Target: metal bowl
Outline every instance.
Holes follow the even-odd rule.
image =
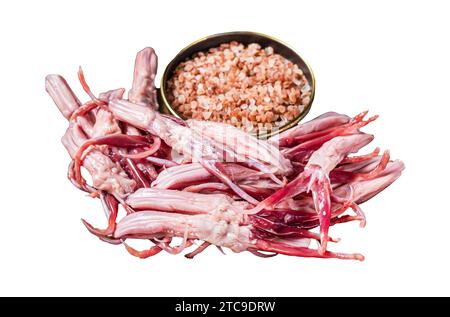
[[[235,41],[242,43],[246,45],[253,43],[257,43],[263,47],[271,46],[274,50],[274,52],[279,54],[297,65],[303,72],[311,87],[311,94],[309,103],[305,106],[303,111],[296,117],[279,128],[265,133],[260,133],[256,136],[263,139],[284,131],[295,125],[306,116],[310,109],[314,98],[315,90],[315,77],[310,67],[302,57],[286,44],[275,38],[264,34],[245,31],[236,31],[211,35],[196,41],[181,50],[167,66],[163,74],[161,81],[161,85],[158,94],[158,100],[161,107],[161,111],[172,114],[175,117],[184,119],[172,106],[169,101],[167,87],[167,83],[178,65],[190,58],[196,53],[201,51],[205,52],[211,48],[220,46],[220,44]]]

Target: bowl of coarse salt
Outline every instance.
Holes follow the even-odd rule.
[[[238,31],[218,34],[205,37],[185,47],[167,66],[162,76],[158,97],[161,110],[182,119],[195,119],[228,123],[260,138],[267,138],[286,130],[295,125],[309,112],[314,98],[315,86],[314,74],[305,60],[288,45],[273,37],[259,33]]]

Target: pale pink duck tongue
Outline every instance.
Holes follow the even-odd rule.
[[[319,148],[326,142],[336,137],[358,133],[359,129],[360,129],[378,118],[378,116],[373,116],[364,121],[364,119],[368,112],[364,111],[353,118],[348,123],[331,127],[324,130],[320,130],[306,134],[295,136],[293,146],[282,150],[282,153],[289,159],[297,161],[307,161],[312,153]]]
[[[81,103],[75,95],[71,89],[67,82],[61,75],[52,74],[45,77],[45,88],[47,92],[51,97],[60,111],[66,119],[69,119],[74,111],[81,107]]]
[[[337,127],[350,122],[351,118],[346,115],[340,114],[333,112],[327,112],[309,121],[304,123],[300,123],[296,126],[272,137],[269,140],[270,143],[276,146],[283,147],[290,147],[297,144],[296,138],[311,134],[311,133],[326,130],[330,128]]]
[[[156,110],[158,106],[156,99],[156,88],[154,83],[157,71],[158,63],[158,58],[153,48],[147,46],[136,55],[132,87],[128,94],[128,98],[131,102],[141,104],[147,105]]]
[[[141,188],[126,198],[129,206],[136,210],[154,210],[190,214],[208,214],[208,213],[219,209],[224,210],[233,208],[231,204],[235,201],[228,196],[223,194],[203,194],[174,190],[155,188]]]

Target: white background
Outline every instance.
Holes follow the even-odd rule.
[[[448,181],[450,50],[449,42],[450,10],[445,1],[237,1],[97,1],[75,1],[71,4],[61,1],[2,2],[0,9],[1,48],[0,53],[1,120],[0,193],[1,197],[0,240],[0,295],[62,295],[213,296],[414,295],[450,295],[448,231],[450,217]],[[311,64],[317,79],[316,97],[309,118],[329,110],[353,115],[367,108],[381,118],[364,130],[377,136],[372,147],[389,148],[393,157],[403,159],[407,167],[404,174],[395,184],[363,206],[368,218],[368,226],[362,230],[354,223],[333,227],[330,233],[343,239],[334,249],[346,252],[361,252],[367,257],[365,262],[295,258],[283,256],[263,260],[248,253],[222,255],[213,247],[192,260],[163,253],[144,261],[129,256],[123,248],[102,243],[86,231],[79,220],[82,216],[101,226],[104,222],[99,202],[86,197],[69,183],[65,176],[69,158],[59,140],[68,125],[44,90],[44,76],[49,73],[59,73],[65,76],[83,101],[87,100],[76,80],[77,67],[82,64],[94,93],[117,87],[130,87],[135,53],[146,46],[154,46],[159,56],[159,74],[181,48],[204,35],[233,30],[253,30],[273,35],[289,43]]]

